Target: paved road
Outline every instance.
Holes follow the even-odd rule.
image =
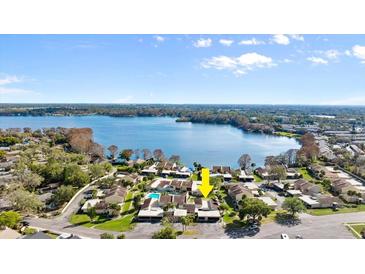
[[[50,230],[57,233],[64,233],[64,232],[88,238],[100,238],[100,234],[104,233],[105,231],[94,229],[87,228],[82,226],[75,226],[69,223],[70,216],[79,210],[80,206],[80,201],[84,198],[84,192],[94,188],[94,183],[102,179],[107,178],[114,175],[117,170],[113,170],[112,172],[107,175],[95,180],[88,185],[83,191],[78,193],[72,198],[71,203],[68,204],[66,210],[55,218],[48,219],[42,218],[25,218],[25,220],[29,222],[30,226],[46,230]],[[112,233],[116,235],[121,233]]]
[[[365,212],[360,212],[358,213],[337,214],[324,216],[314,216],[306,214],[302,214],[300,223],[292,226],[282,225],[274,222],[272,223],[262,225],[258,231],[252,232],[242,229],[224,229],[220,224],[199,224],[195,227],[191,228],[199,231],[199,235],[195,235],[188,238],[228,239],[242,238],[249,239],[280,239],[280,235],[284,233],[288,234],[290,238],[295,238],[296,235],[300,235],[306,239],[354,239],[354,237],[350,231],[344,226],[344,223],[353,222],[365,222]]]
[[[291,226],[282,225],[275,223],[266,224],[261,226],[260,230],[256,233],[241,229],[236,229],[232,230],[226,229],[219,223],[203,223],[188,227],[188,229],[196,232],[192,235],[180,237],[183,238],[224,239],[246,238],[244,239],[279,239],[281,233],[286,233],[292,238],[299,234],[306,239],[353,239],[353,236],[344,225],[344,223],[351,222],[365,222],[365,212],[355,213],[339,214],[323,216],[313,216],[305,214],[301,214],[301,223]],[[72,233],[83,237],[94,238],[99,238],[99,235],[105,231],[72,225],[59,218],[53,219],[34,218],[29,220],[31,225],[39,228],[48,229],[58,232],[63,232]],[[137,239],[150,238],[155,231],[161,229],[160,223],[138,223],[133,231],[125,232],[127,238]],[[181,229],[181,226],[177,225],[177,228]],[[120,233],[110,232],[116,235]]]

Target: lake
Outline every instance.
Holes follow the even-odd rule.
[[[27,116],[15,116],[7,117],[1,116],[0,121],[0,128],[18,128],[30,127],[34,129],[49,127],[91,127],[94,132],[94,140],[106,148],[112,144],[118,145],[119,149],[130,148],[147,148],[151,150],[161,148],[167,157],[173,154],[180,155],[182,162],[191,167],[194,160],[208,167],[215,165],[228,165],[234,167],[238,166],[237,161],[241,154],[245,153],[249,154],[257,166],[263,165],[266,155],[277,155],[290,149],[299,148],[299,144],[295,139],[261,134],[248,133],[228,125],[197,124],[189,123],[177,123],[174,118],[164,117],[132,117],[84,116],[41,116],[37,117]]]

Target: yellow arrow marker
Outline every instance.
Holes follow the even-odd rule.
[[[213,188],[213,186],[209,184],[209,178],[210,180],[209,173],[209,169],[207,168],[203,168],[201,172],[202,178],[202,183],[200,187],[199,185],[199,189],[202,194],[206,199],[207,197],[212,190]]]

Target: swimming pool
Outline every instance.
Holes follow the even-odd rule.
[[[160,194],[158,193],[150,193],[149,195],[148,193],[148,198],[154,199],[158,199],[157,200],[160,198]]]

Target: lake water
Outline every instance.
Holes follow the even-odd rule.
[[[26,116],[6,117],[0,116],[0,128],[18,128],[30,127],[34,129],[49,127],[91,127],[94,132],[94,140],[106,148],[112,144],[118,145],[119,149],[130,148],[147,148],[151,150],[161,148],[167,156],[174,154],[180,155],[182,161],[189,166],[195,161],[209,167],[213,165],[229,165],[237,168],[237,161],[241,154],[245,153],[249,154],[257,166],[263,165],[265,157],[269,155],[277,155],[289,149],[296,148],[300,146],[296,140],[290,138],[251,133],[247,133],[228,125],[195,124],[191,123],[177,123],[174,118],[162,117],[137,117],[133,118],[98,116],[67,116],[63,117],[45,116],[36,117]]]

